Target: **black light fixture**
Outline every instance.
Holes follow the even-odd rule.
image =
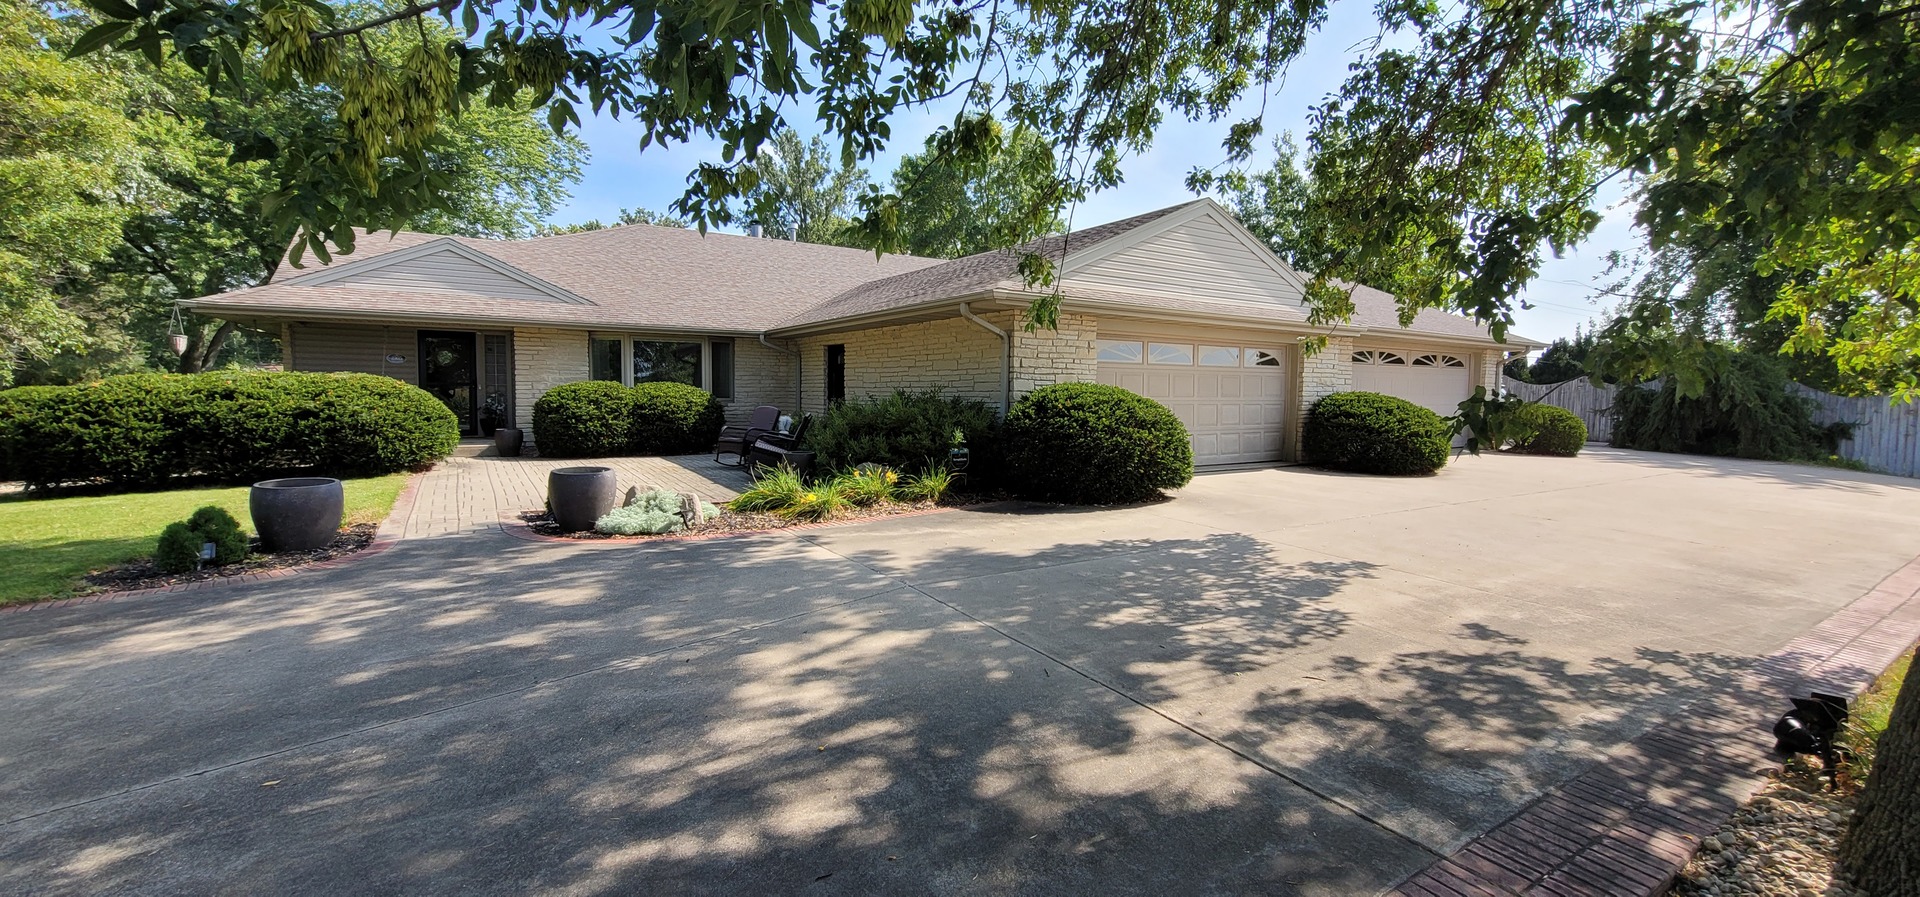
[[[1807,754],[1819,756],[1824,765],[1829,787],[1837,786],[1834,779],[1839,760],[1836,739],[1849,713],[1848,700],[1842,697],[1813,691],[1810,698],[1791,698],[1794,709],[1782,716],[1773,727],[1777,750],[1789,754]]]

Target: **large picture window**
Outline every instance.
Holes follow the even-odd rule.
[[[705,387],[702,373],[703,344],[696,342],[673,342],[641,340],[637,339],[632,342],[632,383],[673,382]]]
[[[622,382],[623,340],[615,338],[592,338],[590,345],[590,377],[594,380]]]

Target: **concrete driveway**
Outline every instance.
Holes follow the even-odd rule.
[[[1427,865],[1842,607],[1920,553],[1920,482],[1802,467],[1596,450],[1579,459],[1465,458],[1432,479],[1380,479],[1277,468],[1202,476],[1170,503],[1105,512],[993,508],[741,539],[635,546],[541,544],[481,533],[416,540],[334,571],[186,594],[0,614],[0,893],[1372,893]]]

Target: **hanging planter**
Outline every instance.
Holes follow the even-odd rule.
[[[184,357],[189,342],[187,333],[185,332],[182,317],[177,304],[172,310],[168,331],[168,336],[171,347],[175,355]]]

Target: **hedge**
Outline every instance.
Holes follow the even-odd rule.
[[[806,438],[807,448],[817,453],[816,464],[828,470],[843,470],[870,463],[917,475],[945,463],[957,437],[970,449],[969,473],[988,473],[998,468],[998,429],[995,408],[980,401],[942,395],[937,391],[899,391],[887,396],[842,402],[816,418],[809,426]]]
[[[1516,412],[1517,422],[1524,435],[1513,443],[1512,450],[1519,453],[1568,457],[1576,456],[1585,444],[1588,434],[1587,427],[1579,415],[1567,409],[1542,403],[1529,403]]]
[[[188,375],[133,374],[73,386],[25,387],[0,391],[0,480],[19,480],[34,488],[87,482],[150,487],[184,475],[240,481],[305,470],[332,476],[368,476],[424,467],[450,453],[459,440],[456,418],[442,403],[415,387],[378,375],[275,372],[218,372]]]
[[[1025,396],[1010,410],[1002,431],[1009,485],[1017,492],[1031,498],[1077,504],[1110,504],[1143,501],[1159,496],[1162,490],[1185,486],[1193,477],[1193,456],[1189,433],[1169,409],[1150,399],[1115,386],[1087,383],[1063,383],[1043,387]]]
[[[612,381],[583,381],[555,386],[540,397],[533,406],[533,438],[542,457],[594,457],[691,453],[711,449],[725,420],[722,404],[706,391],[686,384],[656,382],[627,387]]]
[[[1428,474],[1441,468],[1449,457],[1451,440],[1449,426],[1437,413],[1399,398],[1373,392],[1340,392],[1322,398],[1310,408],[1303,427],[1303,453],[1308,464],[1340,470],[1391,475]]]

